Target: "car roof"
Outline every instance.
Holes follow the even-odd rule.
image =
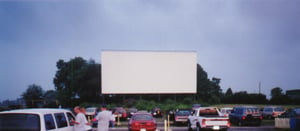
[[[266,106],[263,108],[283,108],[280,106]]]
[[[32,109],[19,109],[7,111],[0,112],[0,114],[15,113],[19,113],[34,114],[42,114],[57,113],[66,112],[70,112],[69,110],[63,109],[59,109],[43,108],[36,108]]]
[[[237,107],[233,107],[236,108],[259,108],[256,106],[235,106]]]
[[[152,114],[147,112],[138,112],[133,114],[134,115],[151,115],[152,117]]]
[[[225,107],[223,108],[219,108],[222,109],[234,109],[231,107]]]

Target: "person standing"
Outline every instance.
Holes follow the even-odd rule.
[[[86,119],[88,118],[86,117],[85,118],[86,120],[85,121],[89,122],[85,124],[85,131],[92,131],[92,129],[90,121]],[[79,109],[81,110],[81,112],[86,116],[86,109],[83,107]]]
[[[82,112],[79,106],[75,106],[77,107],[74,107],[74,111],[76,114],[75,120],[72,120],[72,121],[74,124],[74,131],[86,131],[86,124],[88,123],[85,116]]]
[[[101,107],[101,112],[99,112],[95,118],[97,121],[98,119],[98,126],[97,131],[109,131],[109,121],[113,120],[112,119],[112,112],[108,111],[106,106],[104,103]]]

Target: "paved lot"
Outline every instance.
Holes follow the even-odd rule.
[[[245,126],[241,127],[233,126],[227,131],[283,131],[281,130],[275,129],[274,126]],[[169,131],[187,131],[187,127],[182,126],[180,127],[172,127],[171,125],[171,130]],[[113,129],[111,127],[110,131],[126,131],[129,129],[126,127],[117,127]],[[164,131],[164,127],[163,126],[159,126],[158,129],[158,131]]]
[[[274,120],[264,120],[261,126],[241,126],[243,127],[232,125],[230,129],[227,130],[229,131],[286,131],[287,129],[286,130],[282,129],[275,129],[274,124]],[[123,122],[121,122],[121,126],[113,129],[111,127],[110,131],[128,131],[127,124],[127,122],[125,121]],[[185,126],[173,126],[171,123],[171,131],[187,131],[187,127]],[[160,131],[164,131],[164,124],[162,119],[158,119],[158,130]]]

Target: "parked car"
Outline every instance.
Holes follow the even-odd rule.
[[[128,116],[126,110],[122,107],[116,107],[112,109],[112,113],[116,116],[116,121],[119,117],[120,120],[127,120]]]
[[[73,129],[73,124],[71,123],[71,119],[75,119],[74,115],[70,111],[62,109],[21,109],[19,110],[15,110],[0,112],[0,130],[3,131],[44,131],[48,130],[57,131],[72,131]]]
[[[284,108],[277,106],[267,106],[263,108],[262,114],[263,118],[268,119],[273,119],[279,115],[283,113],[284,113]]]
[[[289,109],[283,113],[278,116],[280,118],[300,118],[300,108],[295,108],[293,109]]]
[[[152,109],[151,113],[153,116],[154,117],[162,117],[162,113],[160,108],[158,107],[156,107]]]
[[[234,107],[232,111],[229,115],[230,122],[239,126],[247,125],[249,124],[253,124],[259,126],[261,125],[262,120],[262,116],[258,107],[254,106],[241,106],[239,107]]]
[[[192,111],[191,115],[188,116],[188,120],[187,125],[189,131],[197,129],[196,130],[198,131],[203,129],[218,130],[226,130],[231,127],[228,117],[221,116],[219,111],[218,108],[214,107],[201,107],[194,110]]]
[[[127,112],[127,114],[128,118],[132,118],[131,117],[134,113],[138,112],[138,109],[136,108],[129,108]]]
[[[221,116],[223,116],[228,117],[231,112],[233,109],[234,108],[228,107],[224,108],[220,108],[220,112]]]
[[[157,125],[156,121],[153,117],[152,114],[148,113],[135,113],[130,119],[128,123],[128,127],[129,131],[155,131],[157,127]]]
[[[193,104],[192,106],[192,110],[196,110],[197,108],[201,107],[201,104]]]
[[[176,111],[174,115],[174,123],[175,125],[182,124],[187,124],[188,116],[191,114],[192,110],[188,109],[180,109],[176,110]]]

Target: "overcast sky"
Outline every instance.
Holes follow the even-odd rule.
[[[23,0],[15,0],[11,2],[0,1],[0,101],[8,99],[16,99],[32,84],[40,85],[45,90],[54,89],[53,79],[56,71],[56,62],[60,59],[67,61],[77,56],[82,57],[87,60],[92,59],[99,63],[101,50],[138,50],[197,51],[198,57],[198,62],[208,74],[209,78],[216,77],[221,78],[221,87],[224,92],[230,87],[234,92],[243,91],[250,93],[258,93],[259,82],[261,82],[262,92],[268,96],[272,88],[278,86],[285,90],[300,88],[300,1],[296,0],[167,0],[91,0],[87,1],[59,0]]]

